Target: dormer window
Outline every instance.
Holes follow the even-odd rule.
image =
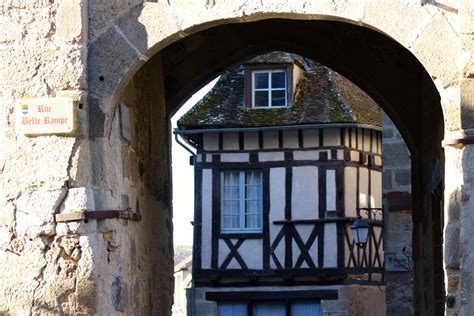
[[[244,107],[249,108],[261,109],[282,108],[291,107],[293,102],[293,92],[295,87],[294,78],[298,78],[293,75],[299,74],[299,67],[294,64],[273,64],[266,63],[262,64],[248,64],[244,65],[245,76],[244,83]]]
[[[252,71],[252,107],[256,108],[269,107],[287,107],[288,103],[287,74],[285,69],[278,69],[274,70],[258,70]]]

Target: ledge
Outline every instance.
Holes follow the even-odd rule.
[[[133,212],[129,209],[125,210],[113,210],[91,211],[81,211],[69,213],[57,214],[56,213],[55,218],[56,222],[64,222],[77,221],[91,219],[121,218],[136,221],[141,221],[141,215]]]

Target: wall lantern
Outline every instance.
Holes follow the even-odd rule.
[[[351,226],[352,234],[355,244],[361,248],[363,248],[366,244],[367,243],[369,230],[371,226],[359,216],[354,222]]]

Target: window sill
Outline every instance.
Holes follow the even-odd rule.
[[[220,238],[236,238],[255,239],[259,239],[263,237],[263,232],[245,232],[239,231],[241,232],[234,232],[230,231],[228,232],[220,232],[218,236]]]

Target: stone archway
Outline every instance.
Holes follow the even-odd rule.
[[[431,229],[433,225],[440,227],[440,223],[434,223],[431,214],[431,195],[442,181],[442,161],[441,144],[444,128],[439,94],[425,68],[411,52],[392,39],[375,30],[352,23],[332,21],[326,16],[324,21],[316,20],[322,16],[290,16],[298,19],[267,19],[275,16],[284,17],[279,13],[252,16],[245,19],[257,21],[242,23],[230,23],[235,21],[218,21],[202,26],[197,26],[188,32],[178,31],[149,48],[150,38],[157,38],[158,34],[148,34],[149,29],[140,19],[152,19],[146,7],[133,10],[128,19],[122,16],[114,28],[100,36],[91,48],[89,70],[90,106],[98,105],[101,109],[106,129],[113,130],[114,115],[112,110],[121,102],[131,107],[156,100],[165,108],[158,110],[161,127],[167,126],[165,118],[175,111],[187,97],[226,67],[251,56],[273,49],[291,51],[315,59],[339,72],[357,84],[373,97],[392,118],[404,137],[412,153],[414,212],[414,251],[416,263],[416,291],[417,311],[432,314],[444,306],[435,305],[435,301],[443,291],[443,282],[435,284],[433,262],[441,262],[441,257],[433,255],[432,234],[442,234]],[[145,121],[149,115],[142,116],[143,111],[135,107],[136,123]],[[145,153],[137,159],[142,161],[145,175],[151,161],[143,162],[150,157]],[[145,89],[153,89],[153,83],[159,83],[159,88],[146,97]],[[154,130],[153,135],[167,135],[167,129]],[[103,59],[113,55],[113,67]],[[156,72],[154,81],[149,80],[152,68]],[[156,177],[166,175],[167,163],[164,168]],[[135,31],[135,36],[127,36],[130,31]],[[450,77],[445,70],[444,80]],[[137,132],[141,133],[145,131],[142,126]],[[222,25],[210,27],[213,23]]]

